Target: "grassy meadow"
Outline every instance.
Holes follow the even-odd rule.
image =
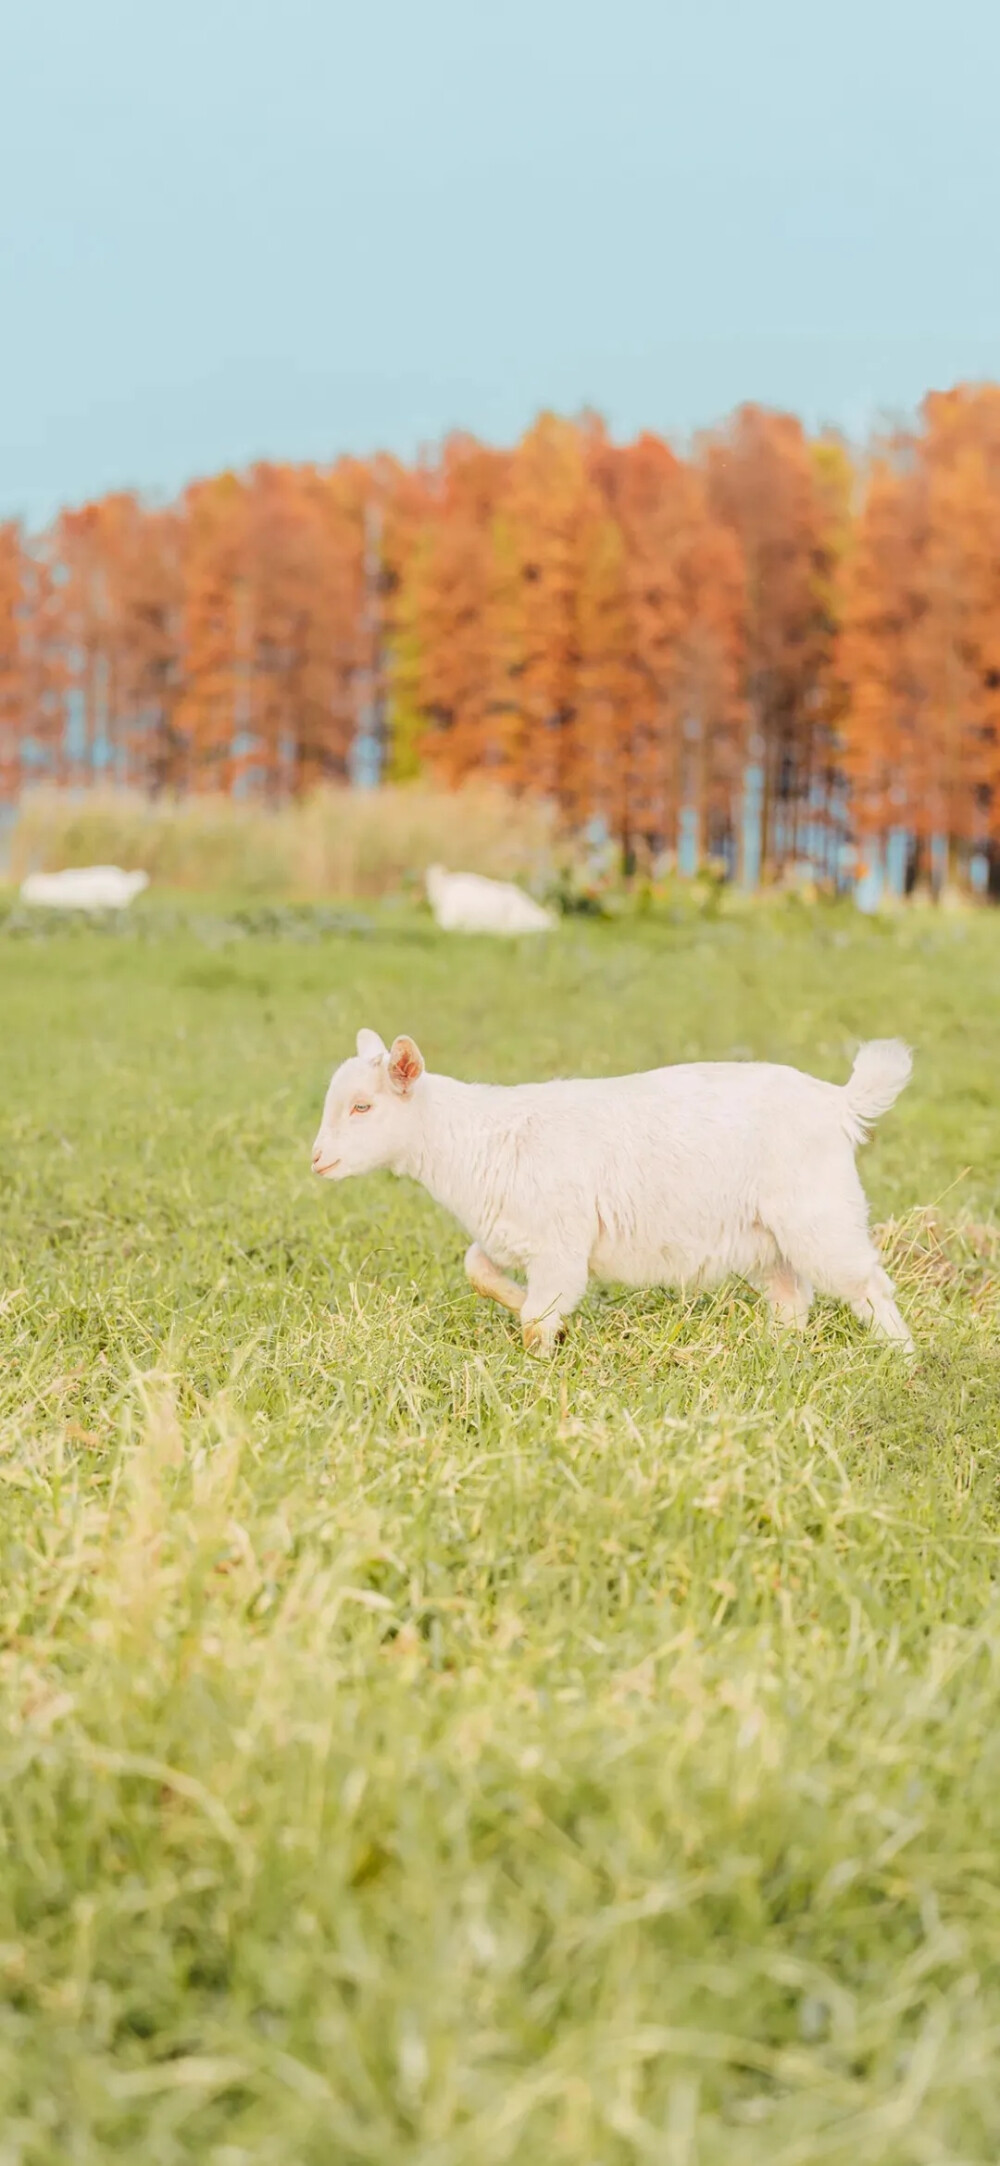
[[[223,2166],[988,2166],[1000,2148],[1000,922],[915,913],[890,924],[788,904],[713,921],[566,923],[536,945],[447,941],[416,910],[373,908],[368,917],[164,908],[150,897],[120,930],[0,926],[0,2166],[202,2161]],[[917,1049],[916,1077],[861,1162],[920,1358],[910,1371],[834,1305],[819,1304],[804,1341],[777,1338],[759,1301],[739,1283],[692,1303],[656,1293],[592,1292],[551,1366],[526,1360],[514,1319],[475,1299],[460,1269],[464,1238],[419,1192],[385,1177],[337,1188],[310,1179],[309,1153],[327,1076],[362,1024],[415,1033],[431,1066],[495,1081],[733,1054],[789,1059],[840,1081],[862,1036],[901,1032]]]

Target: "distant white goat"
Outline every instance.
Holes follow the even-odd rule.
[[[555,921],[552,915],[517,886],[470,873],[449,873],[435,864],[426,873],[426,891],[437,925],[447,931],[511,935],[551,929]]]
[[[20,889],[21,900],[31,905],[85,910],[122,909],[149,885],[149,875],[144,871],[125,871],[113,866],[93,866],[82,868],[72,868],[54,873],[35,873],[26,878]]]
[[[675,1285],[694,1292],[738,1272],[761,1288],[778,1320],[803,1327],[816,1289],[848,1301],[861,1320],[912,1353],[912,1341],[868,1231],[866,1202],[853,1157],[873,1121],[890,1108],[912,1073],[911,1054],[898,1040],[874,1041],[861,1048],[846,1086],[835,1086],[783,1065],[703,1062],[608,1079],[502,1086],[473,1085],[427,1072],[412,1039],[397,1036],[390,1052],[371,1030],[361,1030],[352,1056],[332,1076],[312,1156],[313,1171],[332,1180],[384,1168],[419,1180],[473,1237],[464,1264],[474,1289],[520,1314],[526,1348],[549,1353],[591,1276],[632,1286]],[[504,1274],[511,1268],[527,1274],[526,1291]]]

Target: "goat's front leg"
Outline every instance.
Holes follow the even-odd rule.
[[[551,1354],[564,1329],[565,1321],[579,1303],[586,1289],[589,1271],[586,1258],[545,1254],[530,1260],[527,1291],[521,1311],[522,1333],[525,1348],[534,1355],[545,1356]]]
[[[474,1242],[466,1252],[464,1263],[467,1276],[475,1292],[485,1298],[489,1298],[515,1313],[521,1313],[525,1300],[525,1291],[495,1265],[480,1244]]]

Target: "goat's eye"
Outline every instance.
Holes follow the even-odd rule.
[[[351,1114],[364,1114],[371,1110],[370,1102],[356,1102],[351,1108]]]

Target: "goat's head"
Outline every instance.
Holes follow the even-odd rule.
[[[337,1179],[394,1166],[405,1153],[412,1130],[412,1094],[424,1070],[423,1057],[411,1037],[398,1036],[389,1050],[375,1032],[362,1030],[358,1032],[356,1056],[344,1061],[332,1076],[312,1154],[313,1171],[322,1177]]]

